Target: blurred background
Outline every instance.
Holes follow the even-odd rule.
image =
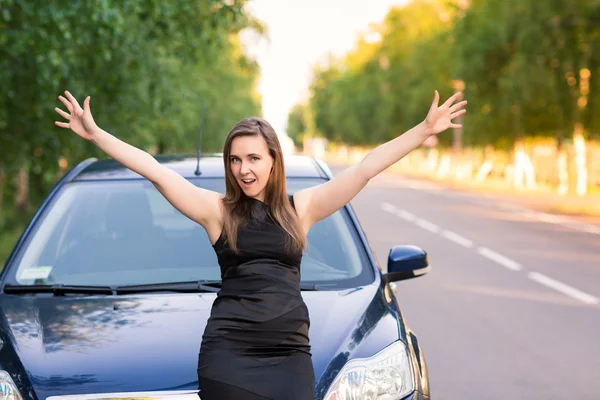
[[[462,129],[450,130],[427,142],[384,173],[354,202],[384,266],[389,245],[408,242],[422,245],[447,266],[446,272],[403,287],[409,323],[413,320],[431,364],[432,390],[438,398],[458,398],[475,390],[478,398],[599,398],[600,361],[598,302],[600,287],[600,19],[600,0],[188,0],[96,0],[65,2],[0,0],[0,268],[31,216],[57,180],[82,159],[106,156],[72,133],[55,127],[57,96],[68,89],[81,101],[89,94],[96,123],[122,140],[151,153],[195,153],[202,129],[202,152],[220,152],[228,131],[239,120],[256,114],[273,123],[287,152],[303,153],[327,160],[335,170],[359,162],[370,149],[401,134],[424,119],[435,89],[443,100],[460,90],[469,102]],[[503,273],[533,269],[517,287],[493,287],[455,272],[482,262],[507,267],[492,279],[508,284]],[[456,367],[456,357],[478,357],[476,366]],[[464,353],[464,337],[481,345]],[[456,246],[476,250],[466,258],[456,253]],[[510,299],[514,304],[481,303],[483,294],[491,302]],[[420,220],[418,215],[434,216],[440,211],[439,221]],[[431,233],[445,237],[443,244],[432,240]],[[457,319],[468,326],[456,332]],[[523,320],[505,322],[521,312]],[[456,302],[461,312],[445,307]],[[439,330],[452,329],[449,339]],[[423,309],[440,319],[424,317]],[[487,245],[479,247],[472,240],[480,239]]]

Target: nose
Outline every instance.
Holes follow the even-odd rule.
[[[245,175],[247,175],[250,171],[247,164],[242,161],[240,167],[240,174],[244,176]]]

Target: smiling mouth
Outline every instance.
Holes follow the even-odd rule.
[[[257,180],[255,179],[243,179],[241,180],[244,185],[248,186],[255,182]]]

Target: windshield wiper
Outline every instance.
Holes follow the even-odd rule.
[[[150,292],[161,292],[165,291],[186,293],[203,292],[218,292],[221,286],[221,281],[217,280],[202,280],[198,281],[176,282],[137,285],[119,286],[115,288],[117,294],[145,293]]]
[[[6,293],[51,293],[58,297],[67,294],[102,294],[111,295],[114,293],[114,289],[109,286],[96,286],[74,285],[64,285],[60,284],[48,285],[10,285],[6,284],[2,290]]]
[[[299,288],[303,291],[317,291],[336,290],[340,290],[339,286],[337,284],[331,283],[312,284],[306,283],[301,283]]]
[[[162,292],[166,291],[187,293],[200,292],[218,292],[221,285],[221,281],[215,280],[202,280],[198,281],[161,283],[137,285],[117,286],[99,286],[65,285],[60,284],[48,285],[4,285],[4,293],[51,293],[57,296],[68,294],[102,294],[111,295],[154,292]]]
[[[163,292],[167,291],[172,292],[188,293],[203,292],[219,292],[222,282],[218,280],[202,280],[196,281],[161,283],[136,285],[116,286],[102,286],[68,285],[57,284],[51,285],[4,285],[4,293],[51,293],[57,296],[68,294],[103,294],[110,295],[157,292]],[[315,291],[336,290],[340,289],[337,284],[329,283],[314,284],[306,283],[301,283],[299,288],[303,291]]]

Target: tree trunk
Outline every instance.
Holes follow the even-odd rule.
[[[573,133],[573,142],[575,154],[576,178],[576,192],[579,196],[583,196],[587,193],[588,185],[588,178],[586,150],[586,141],[584,135],[584,127],[583,123],[584,115],[588,100],[589,90],[589,80],[592,72],[586,68],[581,68],[579,72],[579,89],[580,95],[577,101],[576,115]]]
[[[521,110],[520,105],[513,105],[512,109],[513,113],[515,141],[514,146],[514,166],[513,171],[514,175],[513,186],[520,189],[526,186],[529,190],[535,188],[535,171],[530,159],[525,150],[524,141],[524,134],[521,121]]]
[[[453,128],[453,147],[452,145],[454,155],[457,156],[461,156],[463,147],[462,142],[463,132],[463,128]],[[459,124],[463,123],[462,122],[462,116],[457,117],[453,122]]]
[[[559,195],[566,195],[568,192],[569,183],[568,166],[568,157],[566,149],[564,147],[564,137],[562,129],[559,129],[556,134],[557,173],[557,177],[558,181],[557,190]]]
[[[587,148],[583,132],[583,125],[581,122],[577,122],[574,129],[573,138],[576,173],[577,178],[576,181],[576,195],[583,196],[587,194],[588,184],[587,156],[586,158]]]
[[[23,215],[27,213],[29,209],[29,174],[27,168],[20,168],[18,175],[17,193],[16,200],[16,209],[19,214]]]

